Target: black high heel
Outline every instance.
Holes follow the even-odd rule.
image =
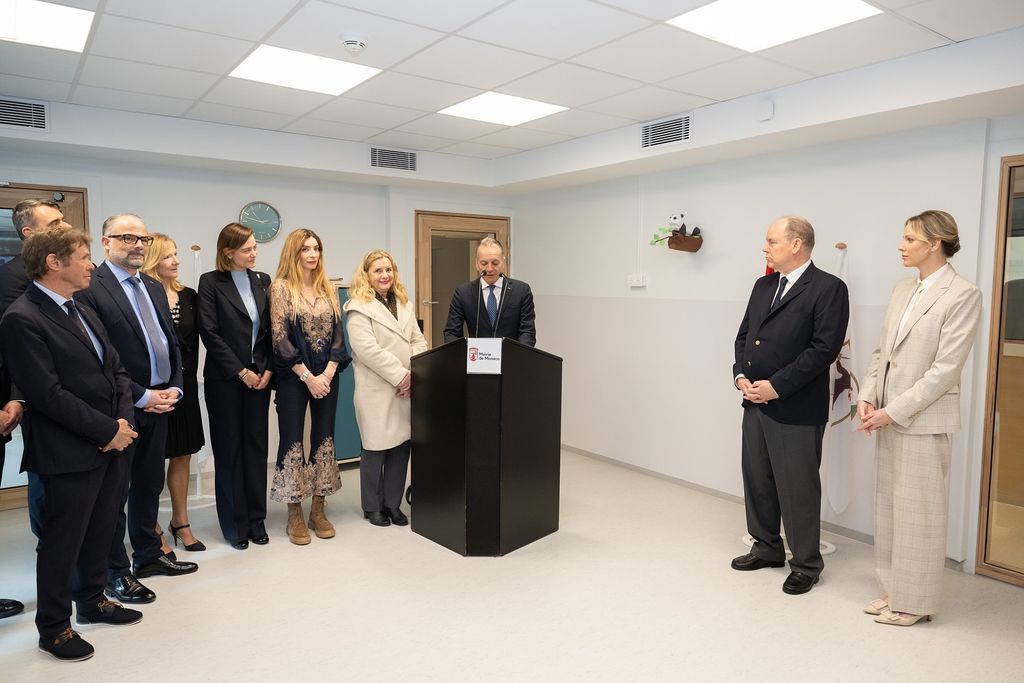
[[[169,521],[168,528],[175,543],[176,548],[180,539],[178,532],[186,528],[190,528],[191,524],[187,524],[177,527],[176,527]],[[202,542],[197,539],[194,543],[185,545],[183,539],[182,542],[183,546],[186,551],[205,551],[207,548]]]

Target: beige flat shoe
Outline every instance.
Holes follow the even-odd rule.
[[[880,598],[874,600],[865,607],[864,606],[863,612],[870,615],[881,615],[883,611],[888,610],[888,603],[887,598]]]
[[[906,613],[894,612],[887,609],[873,620],[877,623],[901,626],[911,626],[922,620],[931,621],[931,615],[915,615]]]

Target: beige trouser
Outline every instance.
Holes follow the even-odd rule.
[[[941,604],[943,575],[946,551],[948,508],[948,476],[951,454],[951,438],[949,434],[910,435],[902,434],[887,426],[878,431],[876,466],[875,540],[876,573],[891,610],[918,615],[937,614]]]

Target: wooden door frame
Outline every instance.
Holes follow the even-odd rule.
[[[434,232],[477,233],[485,232],[494,233],[503,247],[507,274],[511,277],[510,239],[511,219],[507,216],[482,215],[415,210],[415,218],[416,244],[415,248],[416,268],[416,305],[417,317],[423,322],[423,334],[430,346],[432,337],[432,321],[429,304],[424,303],[432,300],[431,283],[431,239]],[[449,302],[440,302],[434,305],[446,306]]]
[[[1002,351],[1002,343],[1007,235],[1010,225],[1009,217],[1012,210],[1010,180],[1013,168],[1021,168],[1024,173],[1024,155],[1002,157],[998,200],[1000,208],[998,214],[995,259],[992,290],[992,310],[990,322],[982,469],[975,571],[980,574],[1024,587],[1024,574],[986,561],[986,553],[989,537],[989,519],[992,482],[992,460],[996,445],[995,422],[996,394],[998,373]]]

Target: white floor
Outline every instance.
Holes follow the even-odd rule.
[[[561,531],[502,558],[463,558],[403,528],[374,528],[359,517],[357,472],[344,472],[345,486],[328,507],[339,536],[304,547],[290,546],[283,533],[284,507],[271,503],[270,545],[237,552],[220,541],[212,508],[194,511],[192,524],[211,549],[204,553],[180,553],[202,565],[197,575],[146,579],[160,597],[145,610],[145,621],[130,627],[86,626],[79,629],[98,651],[87,663],[62,664],[37,651],[34,624],[34,544],[22,511],[0,512],[0,594],[27,602],[26,613],[0,622],[0,681],[107,681],[119,679],[224,681],[311,680],[346,681],[490,681],[787,680],[858,681],[899,677],[907,681],[1024,681],[1024,589],[954,571],[947,572],[947,607],[934,622],[907,628],[877,625],[859,609],[876,595],[869,545],[829,535],[838,552],[828,559],[822,582],[807,596],[787,596],[780,589],[788,568],[745,573],[730,570],[729,559],[743,552],[744,513],[740,505],[614,465],[563,452]]]

